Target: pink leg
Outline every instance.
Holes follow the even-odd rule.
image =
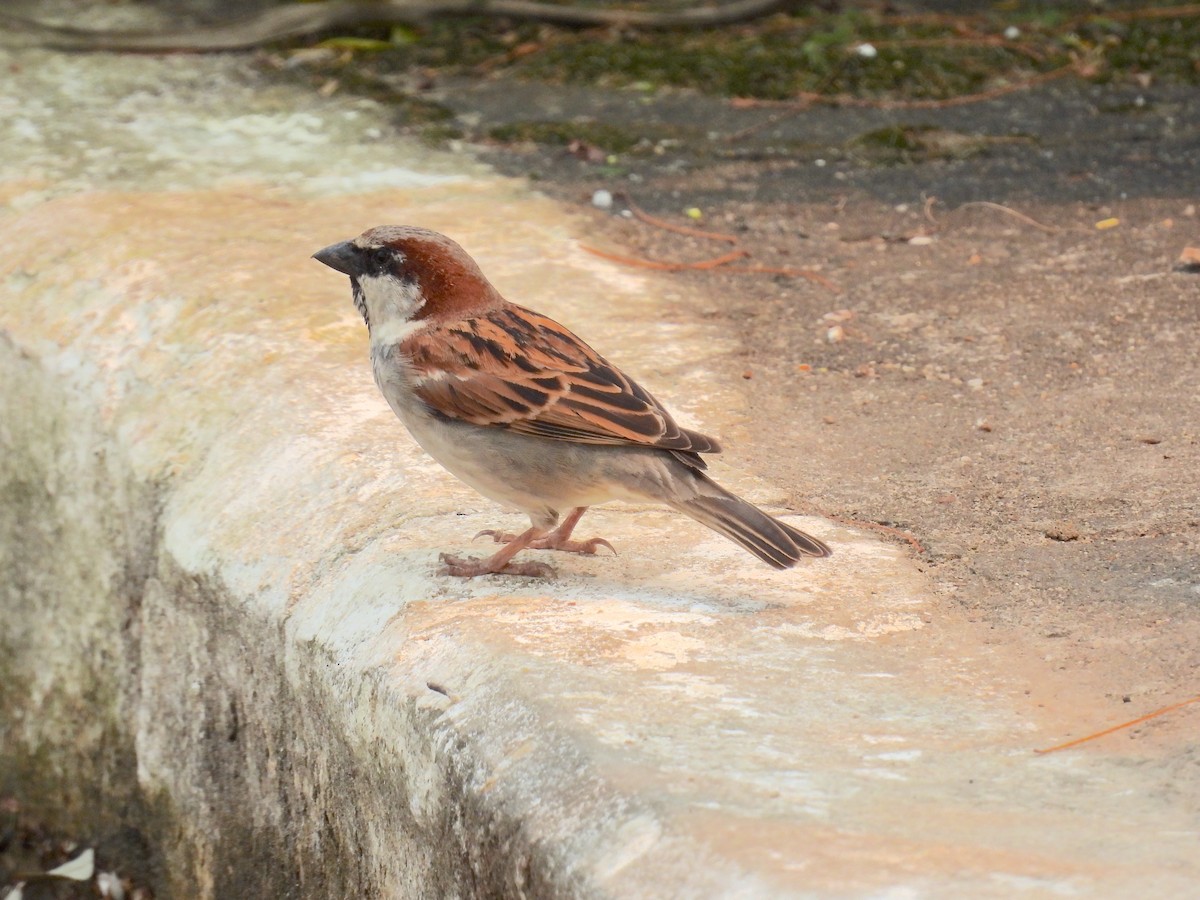
[[[616,551],[608,541],[602,538],[595,538],[585,541],[570,541],[570,536],[588,507],[577,507],[572,510],[559,526],[547,534],[532,539],[522,548],[535,549],[546,549],[587,554],[595,554],[600,545],[606,547],[616,555]],[[492,530],[486,530],[478,533],[475,538],[485,535],[493,536],[494,542],[510,544],[526,536]]]
[[[497,552],[488,558],[460,557],[445,553],[440,554],[439,559],[445,565],[441,573],[461,577],[474,577],[487,574],[504,574],[534,577],[548,577],[554,575],[554,571],[548,564],[537,562],[514,563],[510,561],[517,554],[545,534],[538,529],[532,527],[521,535],[515,537]]]

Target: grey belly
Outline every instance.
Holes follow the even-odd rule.
[[[659,499],[670,480],[671,457],[661,451],[640,448],[579,444],[534,437],[496,428],[488,428],[421,416],[414,421],[404,421],[420,446],[450,472],[488,498],[506,506],[528,513],[534,521],[552,524],[559,514],[576,506],[591,506],[614,499]]]

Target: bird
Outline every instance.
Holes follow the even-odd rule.
[[[529,515],[530,527],[519,535],[491,529],[478,533],[505,545],[488,557],[467,557],[441,552],[441,574],[465,578],[493,574],[546,577],[556,573],[546,562],[513,559],[522,550],[543,549],[589,554],[614,547],[604,538],[572,539],[574,530],[588,507],[612,500],[660,502],[727,537],[775,569],[791,568],[803,557],[829,557],[831,550],[823,541],[771,516],[714,482],[701,455],[721,452],[717,440],[679,425],[650,393],[556,320],[506,300],[461,245],[443,234],[417,226],[384,225],[319,250],[312,258],[349,278],[353,302],[367,326],[374,379],[384,398],[421,448],[455,476],[494,502]]]

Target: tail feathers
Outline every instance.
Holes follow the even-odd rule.
[[[713,492],[672,503],[673,507],[699,522],[731,539],[768,564],[778,569],[790,568],[796,564],[802,556],[825,557],[832,553],[829,547],[819,540],[768,515],[751,504],[727,492],[706,478],[706,489]]]

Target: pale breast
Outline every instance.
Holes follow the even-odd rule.
[[[644,471],[644,462],[635,465],[638,458],[653,459],[660,451],[629,447],[607,447],[554,440],[515,432],[496,426],[479,426],[450,419],[432,412],[413,392],[419,378],[399,347],[373,344],[371,355],[375,380],[388,403],[422,449],[463,482],[495,502],[528,513],[534,521],[551,524],[560,513],[577,506],[591,506],[614,499],[647,496],[644,491],[630,490],[630,468]]]

